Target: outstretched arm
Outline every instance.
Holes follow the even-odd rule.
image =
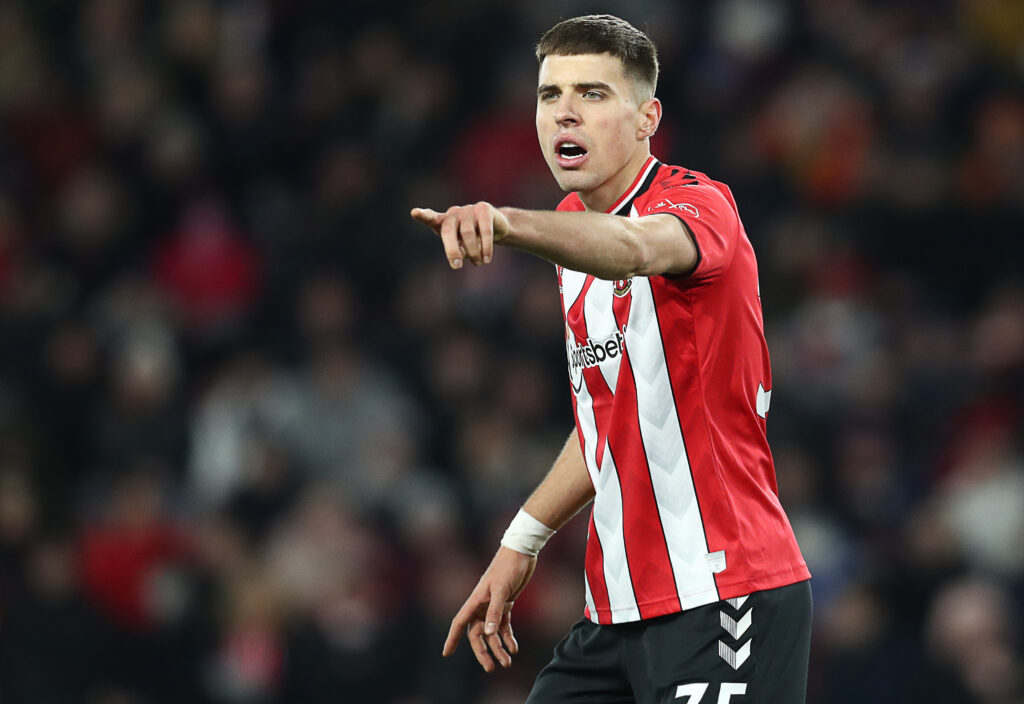
[[[560,212],[497,208],[484,201],[473,205],[451,207],[444,213],[418,208],[411,210],[412,217],[430,227],[442,240],[451,268],[460,269],[467,258],[474,264],[485,264],[491,261],[495,243],[527,251],[555,263],[608,280],[660,274],[686,274],[692,272],[698,261],[698,250],[687,228],[679,218],[664,213],[634,218],[591,212]]]
[[[537,556],[522,553],[502,545],[498,550],[479,582],[453,620],[442,653],[446,657],[454,651],[464,631],[476,657],[485,671],[494,671],[495,660],[503,667],[511,666],[511,656],[519,650],[513,635],[510,618],[512,605],[531,578],[536,566]],[[594,489],[585,465],[575,429],[545,478],[524,505],[523,510],[550,529],[557,530],[594,498]]]

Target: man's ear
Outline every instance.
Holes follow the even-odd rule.
[[[653,98],[640,104],[640,122],[638,127],[637,136],[639,142],[654,135],[657,130],[661,120],[662,114],[662,106],[660,100]]]

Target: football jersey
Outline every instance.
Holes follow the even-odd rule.
[[[772,388],[768,351],[764,337],[756,261],[728,187],[692,170],[662,164],[651,156],[632,185],[607,212],[633,218],[666,212],[681,219],[693,235],[700,255],[695,270],[687,276],[662,275],[613,281],[558,267],[574,413],[583,456],[596,492],[591,510],[585,563],[586,617],[602,625],[651,618],[808,579],[809,574],[780,501],[765,426]],[[586,208],[574,192],[559,204],[558,211],[582,211]]]

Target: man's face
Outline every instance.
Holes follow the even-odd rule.
[[[634,94],[634,86],[623,74],[621,62],[610,54],[588,54],[570,56],[548,55],[540,66],[536,120],[540,145],[546,161],[560,187],[565,191],[578,191],[589,207],[606,207],[628,187],[650,152],[647,143],[649,116]]]

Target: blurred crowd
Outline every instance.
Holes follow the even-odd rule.
[[[0,11],[0,701],[27,704],[273,703],[500,704],[520,702],[563,631],[582,615],[583,521],[569,524],[550,544],[513,617],[522,650],[510,671],[484,677],[464,646],[447,662],[439,655],[448,624],[491,556],[503,527],[554,457],[572,427],[556,281],[551,265],[503,250],[487,268],[451,272],[434,237],[408,219],[408,208],[476,201],[550,208],[561,198],[539,154],[533,121],[536,38],[562,16],[612,11],[648,30],[660,48],[665,121],[653,145],[656,156],[731,184],[757,255],[775,385],[769,427],[781,494],[814,577],[815,618],[810,703],[1022,704],[1024,690],[1024,5],[1018,0],[467,1],[374,3],[367,0],[7,0]]]

